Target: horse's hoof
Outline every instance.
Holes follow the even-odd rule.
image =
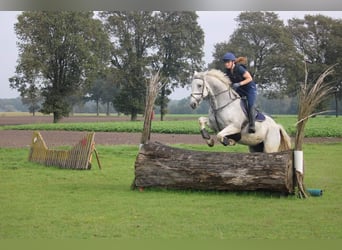
[[[230,139],[228,140],[229,142],[229,146],[233,146],[237,143],[236,142],[235,140]]]
[[[209,140],[210,138],[210,136],[207,130],[204,128],[205,129],[201,129],[201,132],[200,130],[203,139]]]
[[[226,135],[226,138],[225,136],[221,142],[224,146],[234,146],[236,143],[236,141],[230,138],[229,139]]]
[[[214,145],[214,140],[212,138],[209,140],[207,140],[207,144],[209,147],[213,147]]]

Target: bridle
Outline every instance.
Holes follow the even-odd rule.
[[[215,114],[219,111],[230,105],[232,103],[237,99],[241,99],[241,97],[236,93],[232,91],[232,89],[227,86],[227,88],[226,89],[215,94],[211,90],[208,86],[208,84],[205,78],[207,76],[205,75],[201,77],[196,77],[193,79],[199,79],[203,81],[203,83],[202,92],[192,93],[191,92],[191,97],[193,97],[196,101],[198,103],[202,100],[200,99],[204,99],[204,92],[205,88],[207,89],[208,93],[208,95],[215,101],[212,101],[211,100],[210,105]],[[217,107],[216,103],[216,98],[224,93],[228,93],[230,102],[229,100],[227,103],[220,107]]]
[[[204,98],[204,92],[205,88],[207,89],[209,98],[209,103],[214,115],[217,127],[221,130],[218,122],[217,117],[218,112],[219,112],[231,104],[238,99],[242,99],[241,98],[237,93],[227,86],[226,85],[226,89],[217,93],[212,93],[214,92],[210,89],[208,84],[206,80],[206,76],[205,74],[201,77],[196,77],[193,79],[199,79],[203,81],[203,83],[202,92],[195,93],[191,93],[191,97],[193,97],[196,101],[198,105],[202,98],[203,100]],[[228,92],[229,98],[227,103],[219,107],[217,107],[217,97]]]
[[[204,79],[204,77],[202,78],[197,77],[199,78],[193,78],[195,79],[199,79],[203,81],[203,83],[202,92],[195,93],[191,93],[191,97],[192,97],[196,100],[197,104],[199,104],[202,98],[203,100],[204,96],[204,91],[206,87],[207,87],[206,82]],[[199,98],[195,97],[199,95]]]

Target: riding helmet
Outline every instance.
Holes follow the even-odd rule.
[[[234,54],[229,52],[225,54],[222,59],[224,61],[235,61],[236,58]]]

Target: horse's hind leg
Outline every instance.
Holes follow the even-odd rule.
[[[265,138],[264,143],[264,151],[265,153],[269,153],[278,152],[279,147],[281,138],[280,137],[279,129],[278,127],[274,127],[272,126],[268,131]]]
[[[249,146],[249,152],[264,152],[264,142],[262,142],[254,146]]]
[[[206,140],[207,145],[211,147],[214,146],[214,141],[210,136],[210,135],[207,130],[206,127],[208,125],[209,119],[206,117],[200,117],[199,120],[198,119],[200,125],[202,138]]]
[[[232,146],[236,144],[236,142],[240,140],[241,138],[241,136],[240,129],[239,129],[232,125],[229,125],[226,127],[217,134],[217,138],[219,142],[220,142],[225,146]]]

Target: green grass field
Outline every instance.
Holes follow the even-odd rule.
[[[99,169],[94,158],[92,169],[80,171],[47,167],[28,161],[29,148],[0,148],[0,239],[192,239],[196,240],[205,239],[342,239],[342,233],[342,167],[342,143],[334,144],[304,144],[305,176],[305,187],[323,189],[323,196],[300,199],[295,196],[284,196],[261,192],[220,192],[178,191],[154,189],[147,189],[143,192],[130,190],[134,175],[134,163],[138,150],[137,146],[97,146],[103,170]],[[85,131],[141,132],[143,124],[142,120],[135,122],[122,121],[118,122],[39,124],[1,126],[0,129],[58,130]],[[152,133],[165,133],[198,134],[197,116],[172,116],[167,120],[162,122],[154,120],[152,126]],[[309,120],[306,129],[306,137],[342,137],[342,117],[319,116]],[[283,125],[292,137],[295,132],[296,116],[274,116],[275,120]],[[227,151],[226,147],[209,148],[204,145],[173,145],[182,148],[208,151],[212,150]],[[228,149],[233,152],[246,152],[246,147],[238,145]]]
[[[304,153],[306,170],[305,183],[307,188],[319,188],[324,190],[323,196],[300,199],[295,196],[287,197],[259,192],[215,192],[181,191],[147,189],[143,192],[129,189],[134,177],[134,163],[138,150],[137,146],[97,146],[102,166],[101,171],[93,158],[93,169],[80,171],[47,167],[27,161],[28,148],[13,149],[9,148],[0,148],[0,239],[95,239],[99,238],[112,239],[285,239],[342,239],[342,183],[341,179],[342,175],[342,143],[337,144],[304,144]],[[200,150],[208,150],[207,146],[191,145],[173,145],[179,147]],[[245,152],[244,146],[235,146],[232,150]],[[216,147],[215,150],[228,150],[224,147]]]
[[[141,132],[143,128],[143,120],[142,118],[138,121],[133,122],[131,121],[99,122],[73,123],[63,123],[63,122],[55,124],[51,123],[28,124],[18,125],[0,126],[0,129],[31,130],[57,130],[80,131],[91,131],[98,132],[102,131],[109,132]],[[169,115],[169,117],[166,121],[161,121],[156,118],[152,123],[152,133],[199,134],[198,115]],[[306,126],[305,135],[307,137],[342,137],[342,117],[328,116],[318,116],[314,118],[310,118]],[[278,116],[274,116],[275,121],[281,124],[285,128],[289,135],[294,136],[296,131],[296,127],[297,117],[293,115],[280,115]]]

